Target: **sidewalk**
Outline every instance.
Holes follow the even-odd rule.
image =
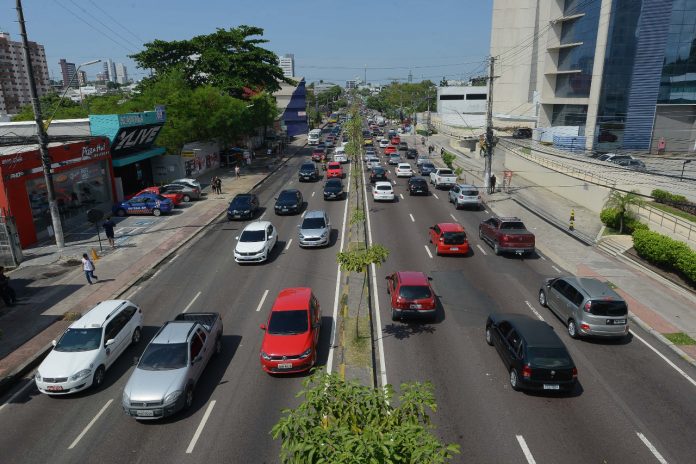
[[[79,260],[82,254],[94,248],[99,250],[96,233],[92,236],[87,233],[79,240],[69,243],[61,255],[53,244],[25,250],[26,261],[9,275],[19,297],[18,304],[10,308],[0,306],[0,394],[50,348],[51,341],[60,335],[71,322],[62,321],[63,314],[69,311],[86,312],[99,301],[121,297],[139,280],[220,217],[234,195],[250,191],[305,145],[306,139],[302,136],[289,145],[283,158],[258,155],[251,166],[242,168],[242,176],[236,180],[233,168],[219,168],[200,177],[199,180],[204,187],[204,198],[183,208],[177,208],[172,215],[160,217],[148,228],[116,228],[117,247],[112,250],[107,243],[96,264],[96,274],[100,279],[98,283],[87,285]],[[210,179],[216,175],[222,179],[222,195],[213,194],[209,187]],[[138,217],[145,222],[150,217]]]
[[[616,291],[628,302],[632,321],[654,335],[692,365],[696,365],[696,345],[674,345],[663,335],[682,332],[696,340],[696,294],[678,286],[645,268],[625,254],[610,256],[595,247],[570,238],[567,228],[570,208],[575,210],[575,227],[588,237],[596,237],[601,229],[601,223],[597,215],[543,188],[516,178],[509,193],[484,194],[486,204],[492,212],[499,216],[519,216],[535,234],[538,250],[572,274],[593,277],[610,282],[617,287]],[[445,136],[434,135],[430,139],[438,153],[441,146],[458,156],[455,165],[464,168],[467,182],[483,186],[483,160],[478,153],[462,150],[456,145],[457,141]],[[502,180],[503,163],[494,161],[493,171],[498,179]],[[434,156],[435,161],[442,165],[440,157]]]

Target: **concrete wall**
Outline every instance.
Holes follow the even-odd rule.
[[[665,152],[690,153],[696,152],[696,105],[658,105],[654,123],[651,153],[657,153],[659,140],[664,137],[665,141]]]

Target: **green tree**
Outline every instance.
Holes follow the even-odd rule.
[[[456,158],[457,157],[453,154],[447,151],[445,151],[442,155],[442,159],[445,164],[449,169],[453,169],[453,164]]]
[[[429,382],[403,383],[396,407],[391,405],[395,390],[388,384],[384,389],[377,389],[352,382],[345,382],[336,375],[319,371],[303,381],[304,389],[298,394],[304,401],[295,409],[284,409],[282,418],[271,430],[272,438],[282,440],[280,459],[282,463],[301,463],[305,464],[324,463],[380,463],[384,464],[409,463],[445,463],[459,453],[459,446],[455,444],[443,444],[433,433],[434,429],[429,414],[437,410],[433,385]]]
[[[639,206],[643,204],[643,201],[636,190],[625,193],[616,190],[612,190],[605,204],[605,208],[607,208],[615,210],[619,219],[619,234],[623,233],[624,224],[626,220],[633,217],[629,207],[635,206]]]
[[[242,97],[246,88],[256,91],[264,90],[270,93],[279,90],[281,81],[292,83],[290,79],[284,77],[276,54],[260,46],[269,41],[255,37],[263,35],[263,28],[242,25],[235,28],[217,30],[211,34],[196,36],[188,40],[172,41],[155,40],[144,45],[145,50],[130,56],[140,68],[154,70],[154,76],[145,80],[146,85],[152,81],[156,81],[174,69],[180,70],[188,83],[193,87],[211,85],[233,96]]]
[[[444,75],[440,82],[439,86],[442,87],[446,87],[448,86],[448,82],[446,78],[445,79]]]

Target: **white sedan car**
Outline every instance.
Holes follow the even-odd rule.
[[[399,163],[395,169],[396,176],[399,177],[412,177],[414,174],[412,169],[409,163]]]
[[[270,221],[256,221],[247,225],[237,239],[238,241],[234,251],[234,258],[237,263],[256,262],[261,262],[266,261],[277,242],[277,231]]]
[[[375,183],[372,192],[374,201],[394,201],[395,197],[393,189],[391,183],[386,181],[379,181]]]
[[[386,148],[389,144],[389,140],[387,139],[381,139],[379,142],[379,147],[382,148]]]

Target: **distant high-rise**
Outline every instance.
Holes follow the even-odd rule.
[[[114,62],[110,59],[108,59],[103,62],[103,72],[106,76],[105,80],[116,83],[117,81],[116,67]]]
[[[127,67],[122,63],[116,63],[116,80],[118,84],[124,85],[128,84],[128,78]]]
[[[96,80],[104,82],[104,81],[108,81],[108,73],[106,72],[101,72],[96,74]]]
[[[285,77],[293,77],[295,74],[294,58],[294,54],[286,54],[282,57],[279,57],[279,65],[282,70]]]
[[[80,71],[77,72],[77,77],[79,85],[79,86],[83,86],[86,85],[87,81],[87,75],[85,71],[80,70]]]
[[[21,42],[11,41],[9,33],[0,32],[0,113],[17,114],[21,107],[31,102],[26,69],[23,57],[23,47]],[[29,42],[31,63],[34,69],[34,74],[38,95],[40,96],[50,91],[49,76],[44,47],[36,42]]]
[[[76,64],[68,62],[64,59],[62,57],[59,61],[59,63],[61,70],[63,84],[63,88],[67,88],[76,84]]]

